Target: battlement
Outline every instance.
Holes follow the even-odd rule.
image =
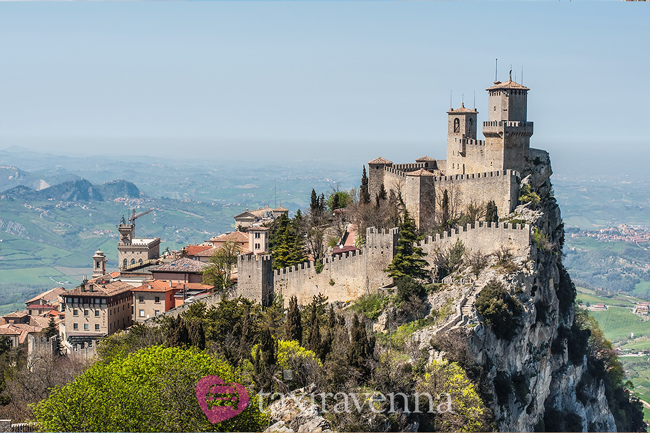
[[[420,169],[426,169],[425,163],[406,163],[402,164],[393,164],[392,168],[396,170],[404,171],[405,172],[416,171]]]
[[[483,121],[483,132],[486,137],[499,135],[501,133],[506,133],[512,135],[522,135],[529,136],[533,134],[533,122],[511,121]]]
[[[503,177],[515,177],[520,176],[519,172],[509,169],[502,171],[495,171],[479,173],[460,174],[447,176],[438,176],[434,177],[434,182],[442,182],[458,180],[465,180],[485,178],[490,178],[502,176]]]
[[[469,224],[463,227],[439,234],[434,237],[428,236],[417,244],[428,254],[425,258],[432,267],[434,258],[441,249],[452,247],[459,239],[468,251],[480,252],[487,255],[492,254],[504,246],[515,254],[529,254],[531,243],[531,228],[528,224],[522,225],[503,224],[480,222],[476,221],[473,226]]]
[[[396,169],[392,167],[386,166],[383,167],[384,171],[387,172],[391,173],[400,177],[402,177],[406,178],[406,173],[405,171]]]
[[[262,262],[271,261],[271,255],[263,255],[245,254],[241,254],[243,255],[239,255],[239,261],[244,262]]]

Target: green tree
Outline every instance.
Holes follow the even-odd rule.
[[[501,282],[494,280],[490,280],[485,286],[478,295],[476,299],[475,305],[479,314],[484,318],[486,324],[491,327],[497,337],[510,340],[516,334],[519,323],[519,318],[523,312],[523,308],[518,300],[510,296],[508,292]]]
[[[217,375],[226,383],[236,382],[241,383],[242,379],[234,369],[224,361],[194,349],[167,348],[160,346],[153,346],[141,350],[125,358],[117,358],[111,363],[96,363],[73,381],[61,387],[54,388],[49,396],[34,407],[34,415],[41,429],[45,431],[140,431],[163,432],[202,431],[261,431],[267,423],[265,415],[260,413],[257,395],[249,391],[250,402],[241,414],[228,420],[213,425],[206,418],[195,395],[195,388],[198,380],[207,375]]]
[[[370,371],[368,362],[373,356],[375,342],[373,338],[369,339],[367,335],[364,323],[360,321],[358,316],[355,312],[353,319],[353,322],[350,331],[350,343],[347,356],[349,365],[359,371],[363,377],[367,377]]]
[[[417,236],[415,224],[408,211],[405,207],[402,221],[399,227],[399,236],[398,245],[396,248],[396,253],[392,262],[386,270],[391,278],[398,279],[407,276],[418,279],[429,279],[429,274],[426,269],[427,263],[423,258],[427,255],[420,247],[416,246],[416,243],[422,240],[423,236]]]
[[[231,277],[233,270],[237,263],[237,259],[241,249],[240,245],[232,241],[227,241],[209,258],[209,265],[203,270],[203,284],[212,285],[215,289],[215,293],[220,293],[225,297],[228,291],[233,285]]]
[[[449,200],[449,195],[447,190],[444,190],[441,205],[441,218],[444,229],[447,229],[448,227],[450,217]]]
[[[288,341],[294,340],[298,341],[299,344],[302,345],[302,335],[303,331],[302,326],[301,315],[298,306],[296,297],[292,296],[289,301],[289,308],[287,313],[286,330],[286,337]]]
[[[318,197],[314,189],[312,189],[310,203],[310,208],[311,214],[318,212],[319,208],[319,202]]]
[[[318,307],[314,301],[310,308],[311,312],[310,319],[309,331],[308,348],[316,353],[319,353],[321,346],[320,323],[319,316]]]
[[[272,391],[274,384],[273,376],[276,370],[277,358],[277,340],[274,339],[269,329],[263,329],[259,335],[259,343],[254,347],[253,366],[254,370],[253,375],[253,380],[258,391]]]
[[[364,204],[369,204],[371,199],[369,192],[369,181],[366,172],[365,164],[363,167],[363,171],[361,180],[360,195],[361,202]]]
[[[494,223],[498,222],[498,210],[496,204],[493,200],[492,200],[487,203],[486,212],[486,222],[494,222]]]

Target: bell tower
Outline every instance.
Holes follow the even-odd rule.
[[[97,250],[93,257],[94,266],[93,264],[93,277],[97,277],[102,276],[106,274],[106,264],[107,260],[104,253],[100,250]]]
[[[450,175],[455,174],[465,174],[466,166],[464,159],[467,155],[466,148],[469,140],[475,141],[477,132],[477,116],[478,112],[475,108],[471,109],[466,108],[463,103],[460,108],[456,109],[451,108],[448,112],[447,161],[446,174]]]

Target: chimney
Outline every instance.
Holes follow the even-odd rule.
[[[172,281],[170,280],[168,280],[169,287],[172,287]]]
[[[152,285],[150,283],[148,286],[149,289],[152,289]]]

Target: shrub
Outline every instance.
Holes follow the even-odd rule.
[[[478,275],[487,265],[488,260],[486,255],[479,251],[473,251],[469,256],[468,263],[472,269],[472,273],[478,276]]]
[[[418,297],[424,295],[424,287],[419,283],[409,276],[399,278],[396,282],[397,292],[397,299],[400,303],[405,301],[414,296]]]
[[[535,228],[532,236],[532,240],[533,244],[537,246],[538,249],[543,251],[550,252],[553,248],[553,244],[550,242],[548,234],[544,234],[543,232],[536,228]]]
[[[519,198],[519,202],[523,204],[527,203],[531,203],[534,205],[538,204],[541,200],[538,194],[532,190],[531,186],[527,184],[523,184],[520,190]]]
[[[509,295],[502,283],[491,279],[481,291],[477,297],[475,304],[478,312],[484,319],[486,324],[491,327],[496,336],[503,339],[511,340],[516,333],[519,323],[519,318],[523,310],[520,303]]]
[[[112,363],[96,363],[73,381],[62,387],[54,388],[48,398],[34,406],[35,418],[44,431],[256,431],[265,427],[266,417],[260,412],[256,394],[250,393],[250,403],[241,414],[228,420],[213,425],[206,418],[195,396],[195,387],[198,380],[207,375],[217,375],[227,383],[241,382],[241,378],[235,369],[222,360],[194,349],[187,350],[156,346],[143,349],[124,358],[116,358]]]
[[[359,312],[365,315],[369,320],[376,320],[379,316],[387,303],[388,303],[389,297],[379,293],[370,293],[372,294],[367,294],[356,300],[350,307],[351,310]]]

